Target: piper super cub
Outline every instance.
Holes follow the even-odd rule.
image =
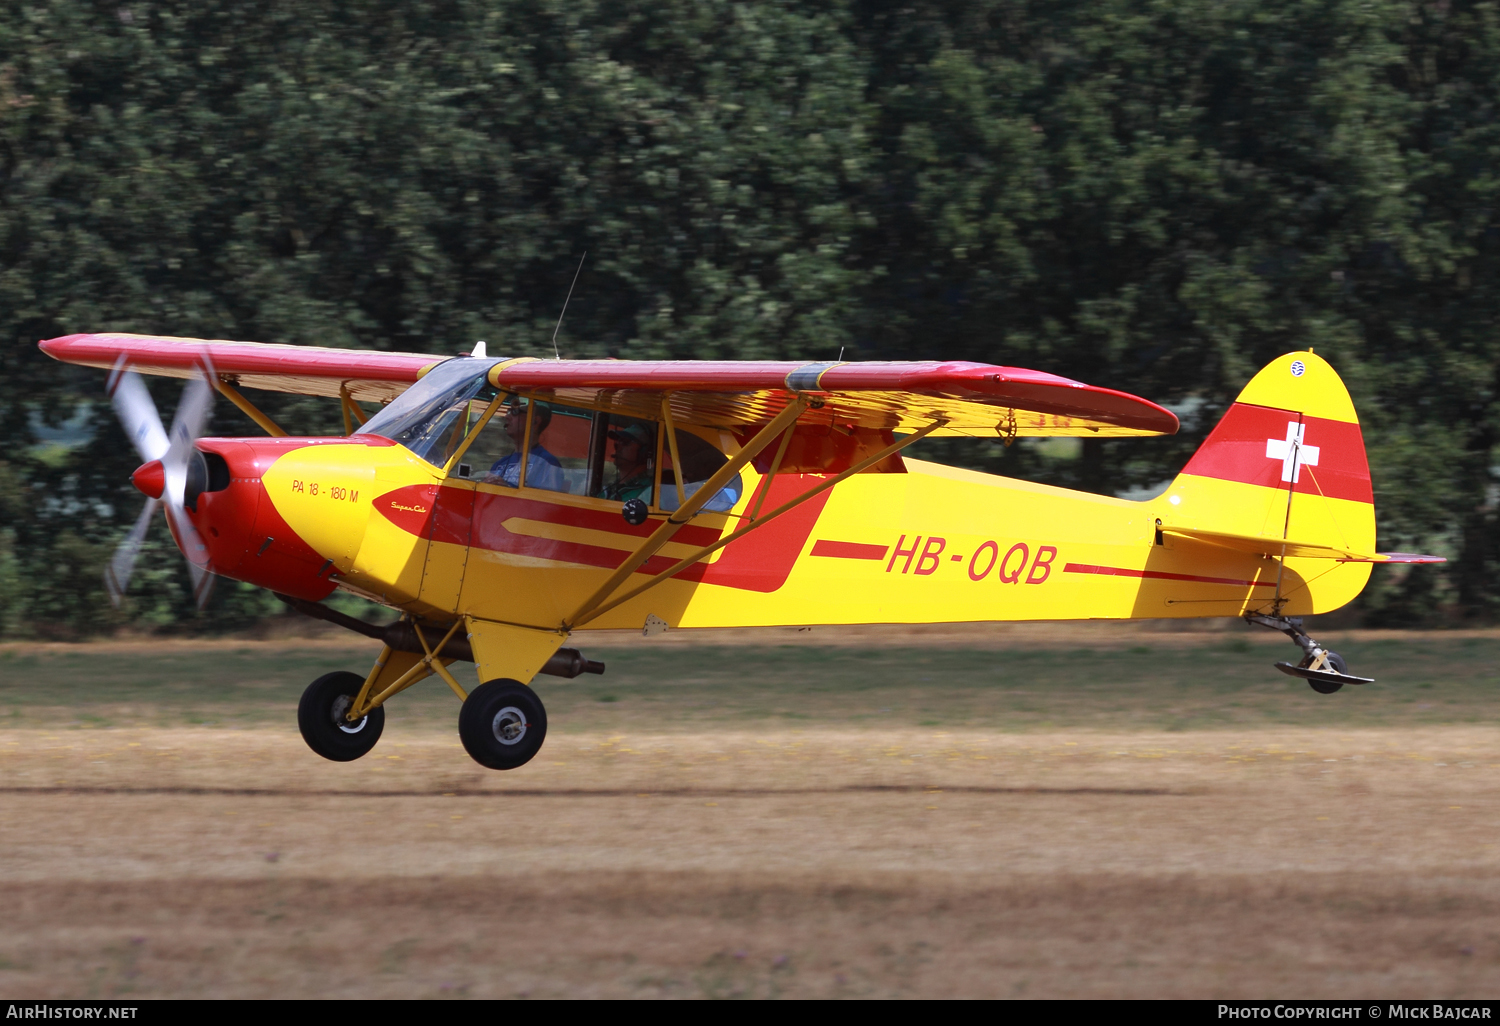
[[[95,333],[42,341],[41,349],[61,361],[109,370],[112,400],[144,462],[131,478],[149,501],[106,574],[118,600],[158,503],[193,570],[200,602],[215,574],[269,588],[294,607],[383,642],[369,673],[332,672],[310,683],[299,704],[299,728],[312,750],[333,761],[357,760],[380,739],[386,702],[421,679],[437,674],[460,698],[459,735],[472,758],[492,769],[515,769],[536,755],[547,733],[544,706],[529,684],[540,673],[571,677],[605,668],[564,645],[575,632],[592,629],[1236,616],[1287,633],[1305,653],[1297,664],[1275,664],[1324,694],[1367,681],[1302,631],[1301,616],[1340,608],[1362,591],[1374,562],[1441,562],[1437,557],[1376,552],[1372,485],[1358,421],[1348,391],[1328,363],[1309,351],[1285,354],[1257,373],[1167,491],[1147,501],[1125,501],[902,458],[902,449],[929,435],[1132,437],[1176,432],[1177,417],[1151,401],[1032,370],[960,362],[665,362],[505,359],[437,356]],[[338,398],[346,435],[291,438],[239,391],[245,387]],[[200,438],[215,389],[251,417],[270,437]],[[191,379],[168,435],[138,372]],[[320,604],[337,587],[400,611],[390,626],[370,625]],[[448,667],[473,661],[480,685],[467,692]]]

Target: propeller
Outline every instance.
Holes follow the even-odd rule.
[[[213,369],[206,364],[203,376],[190,380],[179,402],[170,433],[163,429],[161,419],[140,375],[130,370],[123,355],[112,371],[107,387],[115,411],[143,462],[131,479],[149,498],[127,537],[120,543],[105,571],[106,585],[112,604],[119,607],[156,508],[164,507],[171,531],[188,561],[196,604],[200,610],[206,605],[215,577],[210,569],[206,545],[183,509],[189,462],[195,455],[193,444],[203,433],[210,416],[214,389],[210,383]]]

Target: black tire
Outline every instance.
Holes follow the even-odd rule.
[[[1313,690],[1321,694],[1333,694],[1343,687],[1342,682],[1325,682],[1311,680],[1307,681]],[[1347,674],[1347,665],[1342,656],[1335,652],[1329,651],[1327,655],[1327,667],[1341,674]],[[1310,660],[1304,660],[1303,665],[1310,665]]]
[[[545,740],[547,721],[543,704],[532,689],[515,680],[502,678],[488,682],[471,692],[461,708],[459,720],[460,738],[465,748],[474,760],[488,768],[500,770],[513,769],[523,765],[536,755]]]
[[[344,762],[353,761],[367,754],[377,743],[383,731],[384,707],[377,707],[355,725],[346,724],[343,717],[363,686],[364,678],[348,671],[338,671],[323,675],[311,683],[303,693],[298,710],[298,724],[304,740],[315,753],[331,761]]]

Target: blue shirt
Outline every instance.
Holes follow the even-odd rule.
[[[741,476],[737,474],[734,479],[703,505],[700,509],[704,511],[730,511],[738,501],[743,487]],[[676,486],[664,483],[660,503],[661,510],[673,511],[679,508]],[[707,481],[695,481],[684,484],[684,498],[691,498]]]
[[[560,463],[556,457],[539,445],[532,445],[526,469],[526,483],[528,487],[561,492],[569,491]],[[521,456],[519,451],[502,458],[491,466],[489,474],[500,479],[500,483],[513,487],[519,487]]]

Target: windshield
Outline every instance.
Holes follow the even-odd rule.
[[[487,381],[488,370],[499,361],[470,358],[454,358],[439,364],[361,427],[355,434],[375,434],[395,441],[430,463],[441,466],[468,430],[470,403],[477,399],[481,408],[498,393]]]

